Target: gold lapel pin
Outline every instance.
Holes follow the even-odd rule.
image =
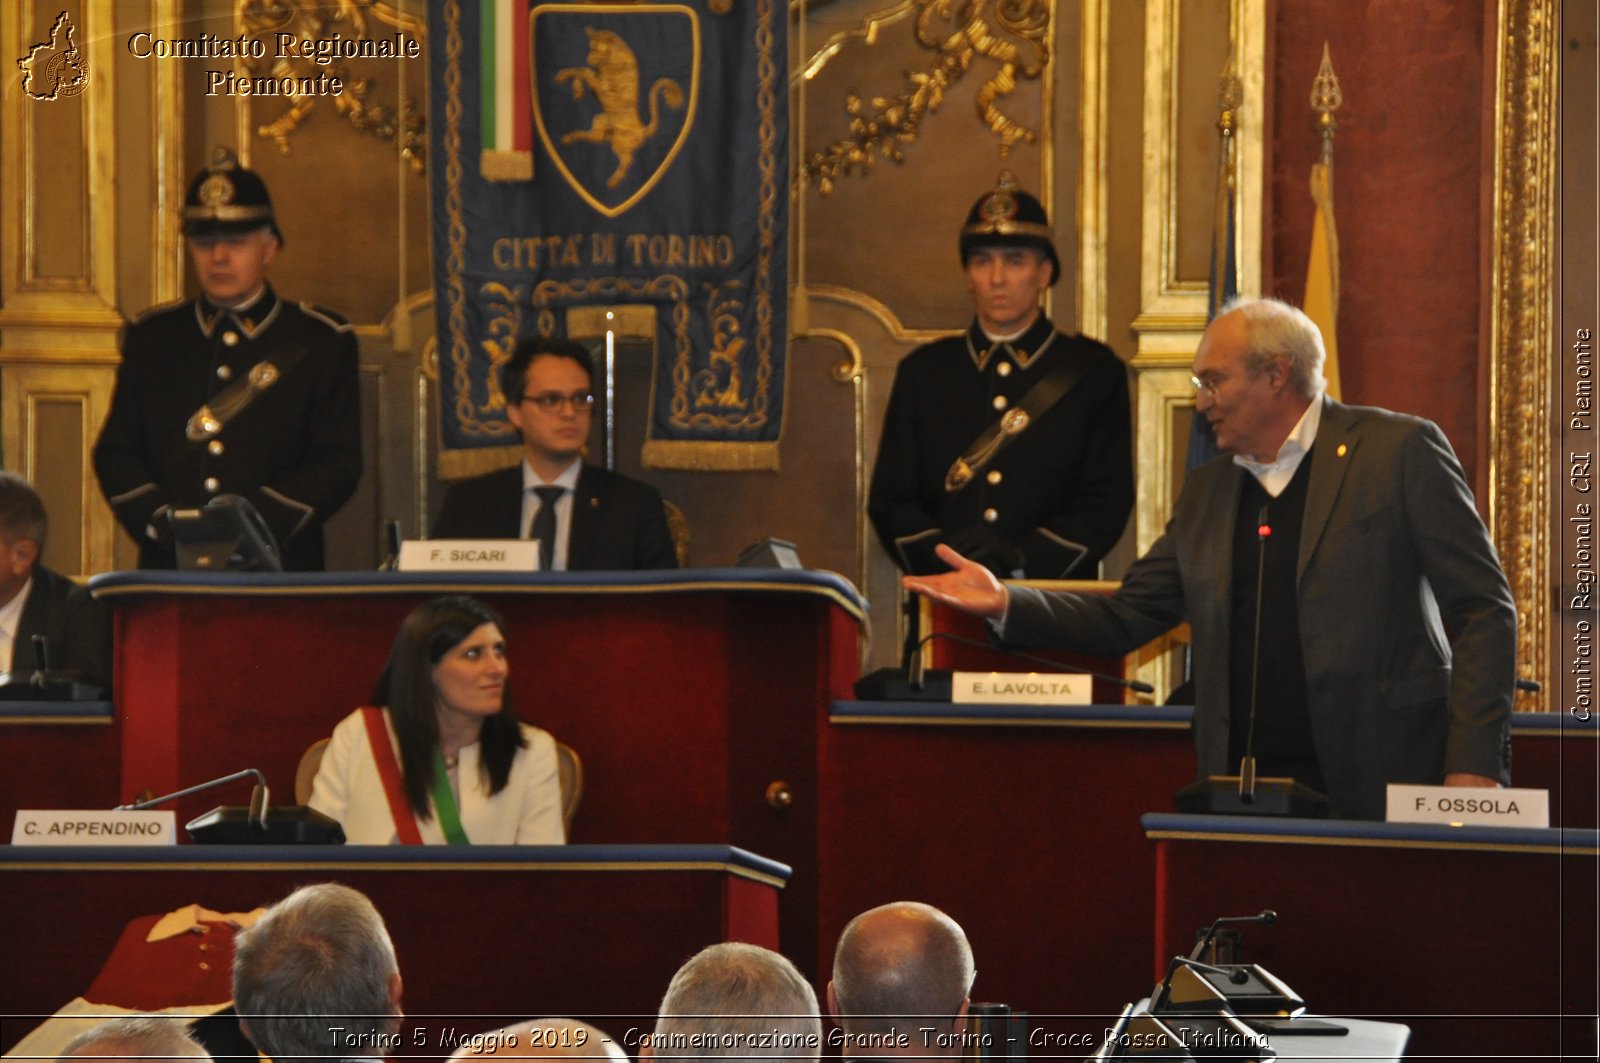
[[[1340,443],[1336,450],[1336,456],[1343,458],[1347,454],[1348,448],[1346,444]]]

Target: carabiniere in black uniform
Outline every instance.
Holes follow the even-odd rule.
[[[351,496],[361,472],[357,345],[351,325],[331,312],[307,303],[288,302],[267,285],[247,305],[223,309],[204,297],[149,310],[126,327],[113,401],[94,453],[95,472],[119,522],[140,546],[140,568],[173,568],[176,560],[166,516],[174,508],[199,507],[221,494],[239,494],[255,506],[278,541],[285,569],[312,570],[323,568],[323,522]],[[195,179],[185,211],[185,232],[192,238],[267,226],[277,235],[264,183],[221,153],[215,163]]]
[[[1033,579],[1094,578],[1096,564],[1120,537],[1133,503],[1129,401],[1126,368],[1107,346],[1089,338],[1060,332],[1041,313],[1020,337],[993,342],[975,320],[966,332],[919,347],[900,363],[892,387],[868,501],[869,516],[886,550],[902,569],[915,575],[942,572],[948,567],[933,554],[941,541],[1006,577],[1019,573]],[[1036,247],[1060,274],[1043,206],[1003,173],[999,187],[974,204],[959,240],[964,268],[973,248],[992,245]],[[1047,379],[1057,390],[1049,399],[1028,396]]]

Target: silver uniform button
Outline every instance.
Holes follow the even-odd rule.
[[[212,439],[208,445],[208,450],[211,455],[221,455],[224,451],[224,444],[219,440]]]
[[[1001,483],[1003,478],[1002,473],[998,470],[990,470],[986,475],[987,482],[991,485],[997,485]],[[220,445],[215,443],[212,445]]]
[[[239,338],[238,334],[232,331],[225,331],[222,336],[222,341],[225,346],[231,347],[235,346],[239,342]]]
[[[1003,395],[996,395],[991,402],[995,410],[1004,410],[1008,404],[1007,398]]]
[[[216,376],[220,379],[225,381],[230,379],[232,375],[232,371],[230,367],[226,365],[219,365],[216,370]]]
[[[1002,377],[1009,376],[1014,368],[1010,362],[1002,362],[997,365],[996,370],[997,374]]]
[[[216,493],[220,487],[220,481],[215,477],[208,477],[203,482],[203,486],[205,490],[211,493]]]
[[[995,523],[998,519],[999,515],[997,510],[991,507],[984,510],[982,515],[985,522],[990,523]]]

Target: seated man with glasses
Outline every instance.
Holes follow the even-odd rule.
[[[541,566],[546,570],[621,570],[678,567],[661,495],[651,486],[580,460],[590,433],[594,400],[590,357],[580,344],[564,339],[536,338],[521,341],[501,371],[501,382],[507,401],[507,417],[523,437],[523,460],[520,464],[457,483],[448,490],[432,531],[433,539],[534,538],[541,542]]]

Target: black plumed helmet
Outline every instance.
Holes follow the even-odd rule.
[[[234,153],[226,147],[217,147],[214,153],[212,163],[192,180],[186,196],[182,214],[184,235],[196,238],[235,234],[268,227],[281,244],[284,238],[276,223],[270,196],[263,180],[254,172],[241,167]]]
[[[1053,267],[1051,285],[1060,279],[1061,269],[1046,211],[1038,199],[1021,190],[1013,174],[1008,170],[1001,172],[996,187],[978,199],[969,212],[960,234],[959,251],[964,268],[974,248],[988,246],[1019,246],[1036,248],[1044,254]]]

